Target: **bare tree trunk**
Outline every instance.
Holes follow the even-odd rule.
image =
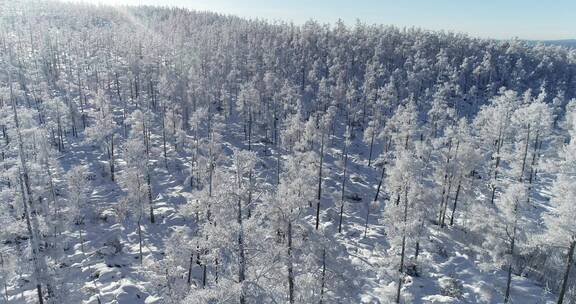
[[[192,273],[192,268],[194,257],[193,251],[190,255],[188,271],[187,280],[188,287],[191,283]]]
[[[561,289],[558,300],[557,304],[563,304],[565,294],[572,264],[573,264],[573,258],[576,245],[576,239],[573,238],[570,245],[568,252],[568,256],[566,270],[563,279],[563,281]]]
[[[252,113],[251,108],[249,108],[249,112],[248,131],[248,150],[251,151],[252,131]]]
[[[530,169],[529,180],[529,184],[532,184],[534,178],[535,172],[535,168],[537,161],[538,149],[539,135],[539,131],[537,131],[536,136],[534,141],[534,145],[532,159]]]
[[[419,239],[416,243],[415,248],[415,253],[414,258],[415,262],[416,262],[419,256],[420,250],[420,243]]]
[[[448,155],[446,161],[446,166],[443,185],[441,206],[438,221],[438,223],[442,228],[445,227],[445,220],[448,204],[450,194],[453,180],[453,172],[449,173],[450,170],[449,165],[451,160],[457,158],[460,143],[458,140],[457,142],[454,154],[454,156],[451,155],[452,147],[452,141],[450,141],[449,146]],[[447,188],[445,187],[447,182],[448,185]]]
[[[323,248],[322,255],[322,265],[321,282],[320,299],[319,303],[322,304],[323,302],[324,296],[324,292],[326,280],[326,250],[327,249]]]
[[[162,120],[162,131],[163,149],[163,153],[165,166],[168,171],[168,166],[167,149],[166,138],[165,119],[165,107],[163,107]]]
[[[530,124],[528,124],[527,130],[526,141],[523,154],[523,158],[521,170],[519,178],[520,182],[522,182],[524,177],[524,173],[526,164],[527,157],[529,144],[530,138]]]
[[[322,173],[324,157],[324,134],[323,132],[321,137],[320,156],[320,160],[318,176],[318,185],[317,198],[316,219],[315,227],[317,231],[319,227],[320,217],[320,206],[321,202],[322,180]]]
[[[242,209],[242,202],[240,198],[238,200],[238,219],[237,219],[239,226],[238,240],[239,260],[239,278],[238,278],[240,285],[241,283],[240,302],[242,304],[246,303],[243,283],[245,279],[245,265],[246,267],[245,258],[244,245],[243,232]]]
[[[151,182],[151,176],[149,172],[147,172],[147,182],[148,194],[149,210],[149,214],[151,223],[154,224],[155,222],[155,218],[153,204],[153,200]]]
[[[377,201],[379,196],[380,191],[385,175],[386,163],[385,161],[382,165],[382,167],[381,176],[377,187],[377,191],[375,196],[374,201]]]
[[[459,181],[456,192],[452,209],[451,217],[450,222],[450,226],[452,226],[454,222],[455,213],[457,205],[457,200],[458,202],[459,195],[461,188],[461,180],[459,180]]]
[[[512,278],[513,262],[516,237],[517,223],[515,219],[512,235],[511,237],[510,254],[510,261],[508,269],[506,289],[504,303],[508,303],[510,298],[511,284]],[[517,205],[515,208],[515,212],[517,212]]]
[[[111,134],[110,141],[110,158],[109,162],[111,175],[111,181],[114,182],[115,180],[115,173],[114,154],[114,134]]]
[[[138,228],[139,247],[139,255],[140,263],[142,266],[143,262],[143,257],[142,242],[142,238],[141,221],[141,216],[140,216],[137,222]]]
[[[402,238],[401,257],[399,269],[399,279],[397,292],[396,303],[400,303],[401,295],[401,291],[404,269],[405,248],[406,246],[406,229],[407,221],[408,209],[407,188],[406,191],[405,196],[406,194],[405,200],[403,220],[403,233]]]
[[[292,242],[292,223],[289,219],[288,223],[287,232],[288,241],[287,239],[288,246],[287,244],[287,259],[288,279],[289,299],[289,303],[293,304],[294,302],[294,275],[293,271]]]
[[[338,232],[341,233],[342,231],[343,212],[344,208],[345,198],[345,188],[347,176],[347,169],[348,155],[348,151],[346,143],[345,142],[344,151],[344,160],[343,177],[341,191],[341,202],[339,220],[339,225]]]
[[[277,152],[276,150],[277,158],[276,176],[277,185],[281,184],[280,183],[281,162],[281,149],[280,145],[277,145]]]
[[[203,263],[203,275],[202,284],[202,288],[205,288],[206,284],[207,274],[207,268],[206,263]]]
[[[370,207],[370,203],[368,201],[367,204],[367,209],[365,221],[364,238],[368,237],[367,236],[367,232],[369,223]]]
[[[452,177],[449,178],[449,179],[447,191],[446,196],[444,200],[443,207],[441,214],[441,220],[440,225],[443,229],[445,226],[445,221],[447,210],[448,205],[448,201],[450,197],[450,195],[452,184]]]
[[[380,179],[377,188],[377,190],[375,195],[374,202],[377,202],[383,181],[385,176],[386,163],[385,161],[382,165],[382,171]],[[367,232],[369,223],[370,209],[370,202],[367,202],[367,208],[365,220],[364,238],[368,237],[367,236]]]
[[[370,144],[369,149],[369,155],[368,166],[370,167],[371,165],[373,149],[374,139],[376,131],[377,130],[373,130],[371,136]]]
[[[495,183],[490,187],[492,188],[491,197],[491,205],[494,205],[496,192],[497,188],[496,184]]]
[[[500,163],[501,158],[500,154],[501,148],[503,144],[502,128],[500,128],[499,135],[498,139],[496,143],[496,158],[494,168],[494,172],[492,188],[491,199],[491,205],[494,205],[495,197],[497,189],[496,182],[497,182],[498,170]]]

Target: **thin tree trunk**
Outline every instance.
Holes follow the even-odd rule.
[[[281,153],[280,149],[281,149],[279,145],[277,147],[277,160],[276,177],[277,185],[281,184],[280,183],[280,179],[281,165]]]
[[[241,304],[245,304],[245,299],[244,288],[243,283],[245,279],[245,265],[246,267],[245,258],[244,246],[243,233],[242,208],[242,203],[241,199],[238,199],[238,219],[237,219],[239,226],[238,240],[239,260],[239,278],[238,278],[240,285],[241,283],[240,302]]]
[[[521,170],[519,178],[520,182],[522,182],[524,177],[524,173],[526,164],[527,157],[529,144],[530,138],[530,124],[528,124],[527,130],[526,141],[523,154],[523,157]]]
[[[155,217],[154,213],[153,200],[151,182],[151,176],[149,172],[147,172],[147,182],[148,194],[149,210],[149,214],[151,223],[154,224],[155,222]]]
[[[341,191],[341,202],[339,220],[339,225],[338,232],[341,233],[342,229],[343,214],[345,199],[345,188],[347,176],[347,171],[348,153],[347,146],[345,143],[344,152],[344,160],[343,177]]]
[[[322,304],[323,302],[324,296],[324,292],[326,280],[326,250],[327,249],[323,248],[322,257],[322,265],[321,282],[320,299],[319,303]]]
[[[382,171],[380,179],[377,188],[377,190],[375,195],[374,202],[377,202],[383,181],[385,176],[386,163],[385,161],[382,165]],[[370,210],[370,204],[371,203],[367,202],[367,209],[365,221],[364,238],[366,238],[368,229]]]
[[[510,261],[508,269],[506,289],[504,303],[508,303],[510,298],[511,285],[512,277],[513,262],[516,237],[517,224],[515,219],[515,221],[513,229],[511,242],[510,249]],[[517,207],[516,205],[515,210]],[[514,211],[517,212],[517,210]]]
[[[203,263],[203,275],[202,284],[202,288],[205,288],[207,280],[206,281],[207,277],[207,268],[206,263]]]
[[[498,138],[496,142],[496,158],[494,166],[494,172],[492,188],[491,199],[491,205],[494,205],[495,197],[497,189],[496,183],[498,174],[498,170],[500,163],[501,158],[500,154],[501,148],[503,144],[502,127],[500,127],[499,134]]]
[[[377,187],[377,191],[375,196],[374,201],[377,201],[379,196],[380,191],[385,175],[386,164],[385,161],[382,165],[382,167],[381,176]]]
[[[290,220],[288,221],[287,234],[288,239],[287,242],[288,243],[287,250],[287,261],[288,279],[289,299],[289,303],[293,304],[294,302],[294,275],[293,271],[292,242],[292,223]]]
[[[495,182],[492,186],[491,199],[491,205],[494,205],[496,192],[497,188]]]
[[[397,292],[396,303],[400,303],[401,295],[401,291],[404,269],[405,248],[406,246],[406,230],[408,210],[408,202],[407,193],[408,189],[406,189],[405,195],[405,200],[403,220],[403,233],[402,238],[401,257],[399,269],[399,279]]]
[[[445,226],[445,220],[448,206],[448,202],[450,197],[450,193],[452,185],[452,177],[449,178],[449,179],[447,191],[445,199],[444,198],[443,208],[441,212],[441,221],[440,225],[443,229]]]
[[[564,273],[563,281],[557,304],[563,304],[564,299],[571,268],[571,267],[573,263],[573,258],[576,245],[576,239],[573,238],[568,252],[567,263],[565,274]]]
[[[142,266],[143,262],[143,256],[142,243],[142,239],[141,222],[141,218],[140,216],[137,223],[138,227],[138,231],[139,245],[139,255],[140,263]]]
[[[320,217],[320,206],[321,202],[322,180],[322,174],[324,155],[324,134],[323,132],[321,137],[320,158],[320,162],[318,176],[319,176],[318,181],[317,201],[316,216],[316,221],[315,228],[317,231],[319,227]]]
[[[114,134],[111,134],[110,139],[110,163],[111,181],[114,182],[115,180],[115,173],[114,154]]]
[[[369,159],[368,166],[370,167],[371,165],[373,149],[374,139],[376,131],[374,130],[373,129],[371,136],[369,151]]]
[[[190,255],[188,271],[187,280],[188,287],[189,285],[190,287],[192,275],[192,268],[194,257],[193,251]]]
[[[531,165],[530,168],[529,180],[529,184],[532,184],[535,171],[534,168],[536,165],[538,152],[539,132],[540,131],[537,131],[535,139],[534,144],[532,159]]]
[[[248,130],[248,150],[251,151],[251,147],[252,133],[252,112],[250,107],[249,111],[249,115]]]
[[[456,192],[452,209],[451,217],[450,222],[450,226],[452,226],[454,222],[455,213],[457,205],[457,200],[458,202],[459,195],[461,188],[461,180],[459,180],[459,181]]]
[[[369,221],[370,209],[370,202],[367,202],[367,209],[365,221],[364,238],[368,237],[367,236],[367,233]]]
[[[167,149],[166,139],[165,120],[165,110],[164,108],[162,115],[162,131],[163,149],[163,153],[165,166],[168,171]]]

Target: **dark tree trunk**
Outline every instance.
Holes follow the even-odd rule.
[[[191,283],[192,273],[192,268],[194,255],[193,252],[190,254],[189,265],[188,270],[187,281],[188,287]]]
[[[537,162],[538,148],[539,136],[539,132],[537,132],[536,135],[535,139],[534,144],[532,159],[530,169],[529,180],[529,184],[532,184],[534,178],[535,168]]]
[[[377,201],[379,196],[380,191],[385,175],[386,164],[385,161],[382,165],[382,167],[381,176],[377,187],[377,191],[375,196],[374,201]]]
[[[277,146],[277,153],[276,151],[277,156],[277,160],[276,177],[277,185],[281,184],[280,183],[280,179],[281,165],[281,157],[280,146]]]
[[[404,269],[405,248],[406,246],[406,229],[407,221],[408,209],[408,205],[407,192],[404,194],[406,195],[405,200],[403,220],[403,233],[402,237],[401,258],[399,268],[399,279],[396,299],[396,303],[400,303],[401,295],[401,291]]]
[[[244,242],[243,238],[242,207],[242,203],[241,199],[238,199],[238,215],[237,221],[239,225],[238,241],[239,259],[239,271],[238,278],[240,285],[241,283],[240,302],[241,304],[245,304],[244,288],[242,285],[245,279],[245,261]]]
[[[292,242],[292,222],[290,221],[288,222],[287,233],[287,259],[288,279],[289,299],[289,303],[293,304],[294,302],[294,275],[293,271]]]
[[[141,223],[141,219],[139,218],[137,223],[138,225],[138,229],[139,247],[139,255],[140,263],[142,266],[143,262],[143,258],[142,241],[142,236]]]
[[[347,176],[347,171],[348,153],[347,146],[345,143],[344,150],[344,161],[343,176],[341,192],[341,202],[339,220],[339,226],[338,231],[340,234],[342,230],[343,214],[345,199],[345,188]]]
[[[459,196],[459,195],[461,188],[461,179],[458,184],[456,192],[452,209],[451,217],[450,222],[450,226],[452,226],[454,222],[455,212],[457,207],[457,203]]]
[[[568,252],[566,271],[565,272],[561,289],[558,300],[557,304],[563,304],[564,299],[567,287],[569,277],[572,264],[573,264],[573,258],[576,245],[576,240],[574,239],[573,239],[570,245]]]
[[[166,137],[165,120],[165,110],[163,110],[162,117],[162,133],[163,149],[163,153],[165,166],[168,171],[167,149]]]
[[[205,263],[203,263],[203,273],[202,284],[202,288],[205,288],[206,284],[207,274],[207,267]]]
[[[371,136],[369,151],[369,160],[368,165],[370,168],[372,159],[373,148],[375,133],[377,131],[373,130]]]
[[[511,287],[512,275],[513,265],[514,253],[516,237],[516,223],[514,223],[513,232],[512,232],[510,248],[510,255],[511,255],[510,259],[509,268],[508,266],[507,280],[505,296],[504,303],[508,303],[510,298]],[[516,206],[515,209],[517,208]]]
[[[149,171],[147,174],[147,180],[148,196],[149,208],[149,212],[150,220],[152,224],[155,223],[155,218],[153,204],[153,200],[151,182],[151,177]]]
[[[320,206],[321,202],[322,182],[322,173],[324,157],[324,132],[321,137],[320,156],[320,160],[318,176],[318,185],[317,198],[316,219],[315,228],[317,231],[319,227],[320,217]]]
[[[322,252],[322,265],[321,282],[320,299],[319,303],[322,304],[323,302],[324,296],[324,292],[326,280],[326,249],[324,248]]]
[[[520,182],[522,182],[524,178],[524,172],[525,170],[527,157],[529,144],[530,138],[530,123],[527,128],[526,142],[525,145],[523,155],[522,165],[520,174],[519,178]]]
[[[115,173],[114,154],[114,134],[112,134],[110,138],[110,163],[111,181],[114,182],[115,180]]]
[[[440,225],[443,229],[445,226],[445,220],[448,206],[448,202],[450,195],[452,184],[452,177],[450,177],[447,190],[446,197],[445,197],[442,211],[441,216],[441,221]]]

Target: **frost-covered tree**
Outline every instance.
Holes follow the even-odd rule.
[[[114,148],[115,134],[117,130],[117,126],[113,116],[113,114],[110,103],[109,103],[102,94],[96,96],[96,110],[94,123],[86,129],[86,137],[92,142],[100,146],[109,163],[110,177],[112,181],[114,181],[115,175],[115,152]]]
[[[501,199],[498,204],[502,214],[502,223],[505,234],[504,235],[504,239],[508,246],[509,247],[503,251],[506,257],[507,280],[504,299],[504,303],[508,303],[511,298],[511,287],[514,261],[516,256],[517,244],[521,236],[525,235],[525,230],[523,230],[523,223],[525,223],[526,219],[528,196],[525,184],[518,182],[514,182],[508,186],[503,194]]]
[[[306,230],[310,227],[304,218],[308,204],[313,200],[315,188],[314,157],[310,152],[305,152],[289,156],[286,161],[283,172],[281,176],[281,181],[270,209],[274,222],[274,226],[277,230],[279,240],[285,247],[285,252],[282,256],[285,264],[286,292],[288,301],[293,304],[297,298],[296,284],[297,270],[297,266],[300,258],[297,254],[298,246],[295,236],[298,231]]]
[[[422,165],[422,161],[407,151],[400,153],[391,166],[386,181],[386,186],[390,191],[390,195],[391,199],[385,205],[383,222],[386,228],[388,238],[392,246],[392,253],[400,255],[398,274],[399,274],[396,298],[396,303],[400,303],[401,299],[401,291],[406,271],[406,264],[407,246],[415,244],[414,264],[419,256],[419,240],[425,230],[428,206],[426,206],[428,199],[426,191],[423,185],[423,178],[419,171]]]
[[[66,177],[68,188],[68,193],[70,216],[73,222],[78,228],[80,243],[82,251],[85,254],[83,231],[82,227],[86,225],[85,221],[88,216],[89,218],[92,212],[89,203],[89,197],[91,186],[88,180],[89,174],[85,166],[79,165],[69,170]]]
[[[566,121],[570,139],[561,152],[561,157],[558,176],[552,187],[552,192],[553,196],[551,201],[553,209],[548,212],[544,218],[547,228],[546,235],[548,240],[553,246],[562,249],[567,249],[565,269],[561,282],[560,292],[557,303],[564,303],[569,286],[570,274],[574,259],[574,253],[576,245],[576,225],[573,219],[574,212],[576,212],[576,205],[573,200],[576,194],[576,181],[574,177],[576,172],[576,113],[575,109],[576,103],[572,102],[567,106]]]
[[[145,210],[146,202],[149,195],[149,189],[146,182],[146,169],[147,163],[146,158],[142,155],[145,150],[144,144],[138,139],[132,138],[125,143],[124,150],[124,158],[127,165],[122,174],[121,183],[126,192],[125,206],[120,205],[119,208],[125,208],[124,210],[120,210],[121,214],[121,218],[131,218],[132,216],[136,219],[137,227],[139,255],[140,264],[143,260],[143,242],[142,221],[146,213]]]
[[[482,106],[474,121],[474,128],[481,142],[481,147],[489,164],[482,170],[484,174],[490,177],[489,186],[491,194],[488,196],[492,205],[494,203],[499,182],[499,175],[503,154],[508,147],[513,136],[513,129],[511,125],[511,118],[513,113],[519,106],[520,102],[516,92],[509,90],[501,91],[499,95],[492,99],[489,105]]]

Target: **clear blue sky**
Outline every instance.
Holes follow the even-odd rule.
[[[352,25],[357,18],[367,23],[380,23],[401,26],[414,26],[436,30],[447,30],[467,33],[474,36],[503,39],[516,37],[524,39],[576,39],[576,0],[72,0],[70,1],[110,4],[149,4],[185,7],[193,9],[213,11],[245,17],[256,17],[273,20],[283,20],[301,23],[312,18],[322,22],[334,22],[340,18]]]

